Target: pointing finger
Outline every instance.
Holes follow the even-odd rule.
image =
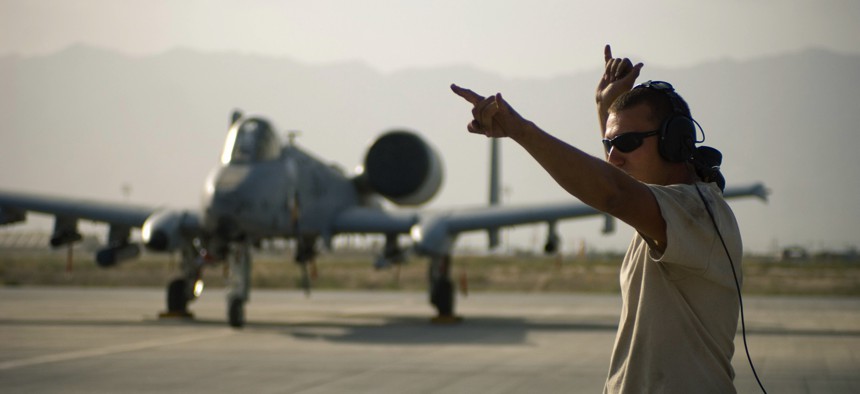
[[[472,104],[476,105],[485,99],[484,97],[479,95],[471,90],[460,87],[453,83],[451,86],[452,91]]]
[[[605,62],[609,62],[612,58],[612,53],[611,48],[609,44],[606,44],[604,50],[604,56]]]

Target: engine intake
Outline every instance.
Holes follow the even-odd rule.
[[[200,221],[196,215],[190,212],[184,211],[161,211],[154,214],[146,220],[142,228],[141,236],[144,244],[149,250],[163,252],[170,252],[176,250],[188,236],[199,231],[200,227]]]
[[[376,140],[369,149],[365,158],[363,180],[370,189],[399,205],[420,205],[430,200],[437,192],[442,184],[443,172],[441,160],[432,147],[416,134],[408,131],[400,130],[394,130],[386,133]]]

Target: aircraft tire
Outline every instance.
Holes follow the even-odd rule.
[[[452,281],[448,279],[434,281],[431,299],[432,303],[436,308],[439,316],[453,316],[454,302],[454,287]]]
[[[186,281],[180,277],[170,282],[167,289],[167,310],[170,312],[186,312],[187,310],[188,299],[186,295]]]
[[[229,300],[228,311],[228,318],[230,326],[236,328],[242,328],[245,322],[244,301],[238,298],[232,298]]]

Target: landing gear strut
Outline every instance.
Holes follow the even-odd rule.
[[[228,306],[227,315],[230,326],[237,328],[243,327],[245,323],[245,310],[244,305],[249,300],[250,286],[250,275],[251,263],[250,246],[247,242],[243,242],[236,245],[234,252],[230,259],[230,268],[229,289],[227,297],[227,304]]]
[[[456,323],[463,319],[454,315],[454,303],[455,299],[454,286],[450,276],[450,265],[451,259],[450,255],[432,256],[429,271],[430,302],[437,309],[437,316],[431,320],[435,323]]]

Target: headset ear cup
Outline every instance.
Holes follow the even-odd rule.
[[[684,116],[677,115],[673,115],[664,122],[661,128],[659,151],[662,157],[670,162],[685,162],[692,156],[692,152],[695,146],[695,126],[691,119]]]
[[[673,117],[669,117],[661,124],[659,136],[658,151],[661,156],[666,160],[671,162],[671,151],[672,137],[668,127]]]

